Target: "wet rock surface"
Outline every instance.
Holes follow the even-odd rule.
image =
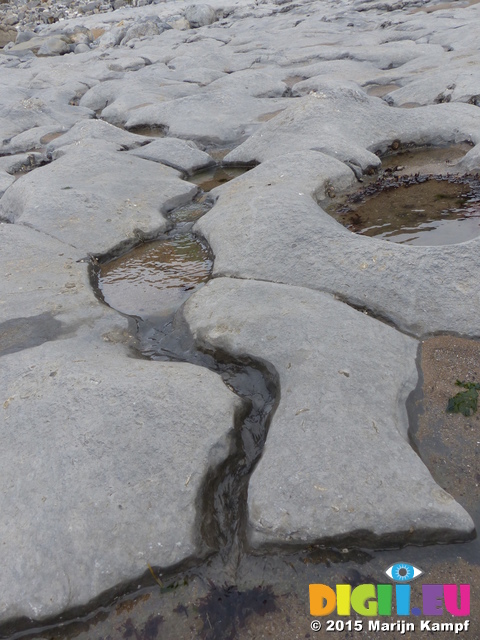
[[[167,224],[162,213],[190,200],[197,190],[194,186],[181,180],[179,172],[163,165],[113,151],[110,145],[102,150],[96,143],[94,148],[75,146],[67,153],[54,162],[22,177],[5,193],[0,204],[0,215],[7,221],[30,226],[56,238],[87,253],[103,253],[122,242],[133,244],[139,240],[156,234],[166,228]],[[90,166],[92,173],[86,174],[83,170]],[[131,176],[135,174],[135,182],[130,182]]]
[[[248,497],[249,519],[249,541],[254,546],[311,543],[321,540],[337,541],[354,536],[363,543],[376,539],[393,542],[399,533],[402,540],[419,541],[431,538],[453,540],[472,534],[473,523],[467,513],[437,486],[413,450],[406,448],[408,425],[404,400],[416,385],[415,341],[323,294],[296,287],[220,278],[214,281],[186,303],[184,313],[199,344],[238,355],[251,353],[273,364],[279,375],[282,395],[270,428],[262,458],[251,478]]]
[[[228,456],[236,399],[215,374],[186,364],[153,362],[129,358],[123,349],[95,340],[91,331],[77,337],[2,356],[1,386],[5,396],[2,411],[2,489],[1,493],[3,574],[1,579],[0,600],[4,619],[19,617],[42,618],[88,602],[101,593],[148,571],[148,565],[167,567],[205,553],[197,532],[197,496],[206,470]]]
[[[476,500],[465,501],[448,473],[434,473],[435,457],[422,454],[428,470],[410,446],[405,402],[417,379],[417,341],[437,331],[480,336],[479,238],[450,246],[408,247],[354,235],[325,213],[331,204],[368,182],[382,164],[381,156],[421,146],[435,148],[468,142],[464,155],[448,165],[448,173],[480,172],[479,47],[480,3],[462,2],[443,7],[434,1],[244,2],[192,4],[141,1],[0,2],[0,325],[2,465],[0,500],[2,519],[0,614],[3,638],[52,616],[90,610],[141,578],[151,564],[158,574],[201,564],[208,550],[202,520],[216,519],[203,503],[210,482],[240,438],[230,438],[249,402],[261,413],[261,399],[242,400],[203,364],[247,357],[280,376],[264,450],[232,525],[238,543],[223,569],[222,548],[213,566],[234,585],[259,561],[245,553],[252,547],[275,565],[275,547],[326,542],[347,546],[447,542],[470,537],[479,514]],[[185,177],[214,163],[251,169],[204,196],[211,208],[192,228],[212,253],[214,281],[194,294],[174,319],[172,333],[191,347],[186,318],[199,345],[209,349],[192,364],[139,359],[135,322],[102,304],[89,279],[98,259],[112,259],[132,246],[169,233],[175,224],[168,212],[195,199],[199,188]],[[200,612],[210,612],[208,597],[232,595],[234,625],[217,632],[222,639],[256,630],[241,618],[249,598],[228,585],[209,587],[199,586]],[[351,556],[348,548],[334,551],[350,566],[337,580],[364,581],[383,561],[372,554]],[[442,566],[460,570],[464,580],[479,581],[468,542],[461,563],[431,552],[430,567],[445,582]],[[134,637],[136,624],[124,616],[120,624],[83,637]],[[140,625],[144,636],[153,638],[164,623],[158,611]],[[233,475],[215,480],[225,505]],[[205,615],[196,637],[213,639],[211,624]],[[270,591],[259,593],[269,605],[256,613],[274,615]],[[166,637],[188,637],[169,626]],[[472,358],[472,376],[479,377],[477,356]],[[193,220],[180,222],[191,235]],[[321,579],[330,581],[325,561]],[[298,625],[299,638],[311,631]],[[141,311],[125,305],[134,318]],[[235,465],[245,464],[236,450]]]

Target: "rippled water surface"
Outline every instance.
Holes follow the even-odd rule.
[[[100,267],[100,287],[104,297],[109,305],[126,314],[146,316],[167,315],[180,306],[190,295],[207,281],[211,273],[213,261],[207,247],[191,233],[180,233],[172,237],[140,245],[128,253],[105,264]]]
[[[456,244],[470,240],[480,235],[480,192],[478,184],[431,179],[418,184],[391,184],[372,195],[359,198],[360,203],[352,203],[335,214],[336,219],[349,229],[359,234],[405,244],[427,246]]]

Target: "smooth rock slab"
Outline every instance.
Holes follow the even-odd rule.
[[[1,198],[7,189],[15,181],[14,177],[3,171],[0,171],[0,198]]]
[[[435,481],[408,443],[405,400],[417,381],[415,359],[417,347],[416,341],[324,294],[300,288],[261,282],[216,279],[191,297],[184,307],[184,314],[199,345],[218,348],[236,356],[247,355],[267,361],[275,367],[280,379],[280,402],[271,424],[262,458],[251,476],[248,495],[250,543],[254,546],[309,543],[344,538],[376,545],[388,542],[444,542],[470,537],[475,527],[470,517]]]
[[[57,160],[22,177],[11,186],[0,201],[0,215],[9,221],[29,225],[81,250],[85,253],[103,253],[120,243],[132,243],[166,229],[167,222],[161,213],[189,201],[195,194],[198,188],[179,179],[179,172],[165,166],[122,153],[116,153],[99,144],[97,149],[72,145],[68,148],[68,152]]]
[[[187,364],[163,363],[128,358],[124,349],[85,338],[59,341],[2,357],[0,373],[1,402],[0,427],[2,443],[0,458],[2,472],[0,480],[1,540],[0,621],[24,615],[38,620],[87,603],[105,590],[140,576],[151,566],[169,567],[204,552],[196,527],[198,493],[207,469],[227,457],[237,399],[213,372]]]
[[[138,149],[131,150],[130,154],[144,159],[162,163],[180,171],[191,173],[201,168],[215,164],[214,159],[208,154],[200,150],[193,142],[172,138],[162,138]]]
[[[199,94],[167,102],[163,104],[143,107],[131,112],[126,124],[127,129],[137,126],[167,126],[169,136],[196,140],[206,143],[216,143],[233,141],[250,134],[258,127],[258,118],[283,108],[287,104],[281,98],[277,99],[256,98],[246,95],[240,91],[227,91],[214,90],[203,92]]]
[[[83,256],[82,252],[47,235],[22,225],[0,224],[0,322],[13,321],[18,318],[50,318],[61,325],[62,333],[74,333],[82,327],[91,333],[93,325],[97,330],[111,331],[126,330],[127,320],[96,299],[90,283],[87,262],[80,262]],[[18,347],[22,345],[21,335],[18,341],[8,347]]]
[[[355,234],[344,227],[321,208],[331,202],[327,193],[338,194],[354,182],[353,173],[347,166],[323,154],[311,151],[302,153],[291,153],[263,163],[242,176],[211,192],[218,197],[214,207],[196,223],[195,229],[207,239],[215,256],[214,275],[273,281],[335,293],[354,305],[367,308],[395,323],[400,328],[417,336],[438,331],[452,331],[472,336],[480,335],[480,291],[478,285],[480,237],[457,245],[423,247],[412,247]]]
[[[345,87],[336,87],[297,99],[292,106],[259,128],[243,143],[226,156],[225,162],[261,162],[290,152],[311,149],[321,151],[342,160],[354,163],[364,171],[380,165],[380,159],[374,154],[378,151],[385,152],[394,141],[419,145],[439,145],[468,140],[480,143],[480,111],[475,106],[462,104],[435,105],[416,109],[397,109],[389,107],[380,99],[367,96],[363,91]]]
[[[85,139],[97,139],[113,143],[126,149],[131,149],[145,144],[151,141],[150,137],[141,136],[128,132],[101,120],[87,120],[76,123],[68,132],[49,143],[47,147],[47,151],[52,151],[61,147],[76,143]]]

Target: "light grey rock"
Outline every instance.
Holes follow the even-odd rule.
[[[121,243],[132,244],[166,229],[167,223],[162,213],[188,201],[195,195],[198,188],[179,179],[180,174],[171,168],[125,154],[114,152],[95,143],[95,148],[72,145],[64,155],[49,165],[39,168],[16,181],[6,192],[0,202],[0,216],[12,222],[26,224],[51,235],[87,253],[103,253]],[[90,167],[86,174],[85,167]]]
[[[131,114],[141,108],[198,93],[198,86],[189,83],[168,79],[169,73],[165,66],[165,77],[161,77],[162,73],[150,73],[150,66],[137,72],[133,78],[121,79],[102,82],[94,86],[83,95],[79,104],[83,107],[87,107],[101,112],[101,118],[112,124],[123,126]]]
[[[15,42],[15,44],[19,44],[23,42],[25,42],[37,36],[34,32],[30,31],[26,30],[28,31],[24,31],[18,32]]]
[[[87,337],[102,331],[108,333],[125,331],[127,327],[126,320],[96,299],[90,283],[87,260],[81,261],[85,257],[85,253],[36,230],[20,225],[0,224],[0,238],[2,249],[0,257],[0,267],[2,275],[0,286],[0,302],[1,330],[0,353],[23,349],[34,345],[25,325],[27,320],[31,319],[31,332],[41,323],[43,332],[47,331],[48,336],[35,344],[83,331]],[[18,329],[18,318],[23,319]]]
[[[64,35],[67,35],[73,44],[87,44],[91,43],[95,39],[92,31],[84,27],[80,26],[76,26],[71,29],[65,29],[63,32]]]
[[[214,373],[188,364],[157,362],[129,358],[123,347],[83,336],[57,341],[2,357],[0,380],[3,395],[0,431],[2,435],[0,495],[2,545],[1,550],[0,604],[1,620],[24,616],[38,620],[87,603],[105,590],[138,577],[148,570],[148,565],[168,567],[205,553],[197,532],[197,497],[207,470],[227,457],[237,399]]]
[[[363,91],[345,87],[333,87],[301,98],[272,121],[264,123],[249,139],[226,156],[226,162],[258,162],[297,150],[312,149],[324,152],[344,161],[352,162],[364,171],[381,163],[375,152],[385,152],[395,140],[405,143],[439,145],[466,140],[480,143],[480,112],[473,106],[460,104],[444,105],[435,105],[421,109],[391,109],[381,99],[368,97]]]
[[[64,127],[52,124],[33,127],[13,137],[3,146],[2,153],[16,154],[41,148],[45,146],[44,140],[49,138],[49,136],[65,131]]]
[[[122,57],[109,64],[108,68],[113,71],[118,71],[122,72],[129,71],[136,71],[146,66],[146,59],[142,57],[138,56],[128,57],[123,55]]]
[[[368,82],[373,83],[378,82],[390,77],[391,72],[382,71],[376,66],[370,62],[362,62],[354,60],[343,59],[337,60],[322,61],[293,70],[291,76],[302,76],[307,79],[295,83],[292,87],[292,96],[302,96],[319,89],[320,83],[325,82],[326,79],[335,79],[340,83],[341,81],[354,82],[361,86]]]
[[[63,127],[67,129],[71,127],[78,121],[93,116],[91,110],[81,107],[69,105],[58,99],[53,101],[36,97],[28,97],[28,93],[22,97],[14,92],[11,100],[6,97],[4,104],[0,104],[0,154],[17,152],[10,145],[11,139],[19,134],[44,126],[52,131],[58,131]]]
[[[449,102],[468,102],[472,104],[480,103],[480,68],[469,71],[462,70],[452,65],[453,68],[442,68],[441,72],[423,73],[421,79],[410,81],[404,86],[387,94],[384,98],[389,104],[396,106],[402,106],[406,104],[413,103],[420,105]]]
[[[188,5],[185,10],[185,18],[189,23],[192,28],[196,28],[209,25],[216,21],[216,13],[213,7],[207,4],[195,4],[191,5]]]
[[[296,97],[308,95],[321,95],[333,91],[339,90],[344,91],[348,89],[353,92],[362,91],[359,83],[342,79],[338,79],[334,77],[322,75],[295,84],[292,90],[292,96]]]
[[[471,173],[480,172],[480,144],[478,144],[470,150],[459,162],[454,165],[454,172],[462,172]]]
[[[127,128],[143,125],[153,126],[157,125],[166,126],[170,136],[191,139],[203,142],[216,143],[232,141],[251,134],[259,125],[259,117],[277,111],[285,106],[283,99],[266,99],[254,98],[241,92],[213,90],[171,101],[160,105],[147,106],[132,112],[126,123]]]
[[[145,144],[152,140],[150,138],[130,133],[101,120],[86,120],[77,123],[66,133],[49,143],[46,151],[51,152],[62,147],[73,144],[85,139],[97,139],[103,142],[110,142],[126,149],[131,149]]]
[[[1,198],[9,186],[15,181],[14,177],[5,172],[0,170],[0,198]]]
[[[361,308],[365,307],[396,324],[399,328],[417,336],[440,331],[452,331],[476,337],[480,331],[480,296],[478,286],[479,255],[480,237],[458,245],[422,247],[412,247],[357,235],[349,231],[320,208],[317,202],[324,206],[329,203],[328,194],[338,193],[354,180],[353,174],[347,167],[320,154],[316,164],[312,153],[302,152],[288,155],[263,163],[237,179],[213,191],[212,196],[218,195],[215,205],[196,225],[195,229],[207,239],[215,256],[214,275],[273,281],[331,292]]]
[[[128,152],[131,154],[144,159],[162,163],[180,171],[191,173],[202,168],[215,164],[214,159],[208,154],[202,151],[192,142],[173,138],[162,138],[140,148]]]
[[[206,86],[221,78],[225,77],[225,73],[214,68],[199,66],[196,62],[183,60],[180,62],[176,61],[169,64],[169,66],[172,70],[170,77],[175,80],[187,83],[195,83],[201,86]]]
[[[170,25],[173,29],[182,30],[187,30],[191,28],[190,24],[186,18],[180,15],[176,15],[170,17],[166,19],[166,23]]]
[[[261,98],[279,98],[283,96],[287,88],[285,84],[280,78],[284,73],[277,69],[269,69],[269,71],[248,69],[235,72],[224,76],[211,83],[209,87],[210,90],[228,90],[241,91],[251,96]]]
[[[90,51],[90,48],[88,44],[86,43],[79,43],[81,44],[77,44],[74,49],[74,53],[77,54],[86,53]]]
[[[248,496],[249,539],[252,546],[311,543],[320,541],[358,538],[377,546],[385,542],[413,542],[452,541],[470,537],[475,529],[471,518],[458,503],[435,483],[427,469],[408,443],[405,399],[416,383],[416,341],[322,293],[263,282],[216,279],[190,298],[183,310],[198,345],[225,351],[236,356],[250,356],[271,363],[279,377],[281,397],[269,430],[263,455],[250,480]]]
[[[32,153],[24,153],[4,156],[0,156],[0,171],[6,172],[10,174],[14,174],[22,170],[36,166],[46,159],[42,153],[34,152]]]
[[[126,32],[126,28],[122,27],[112,27],[110,30],[102,34],[97,40],[98,45],[101,49],[112,47],[119,45],[122,40],[125,36]]]
[[[36,36],[18,43],[11,47],[10,52],[23,53],[21,52],[31,51],[37,55],[49,56],[60,55],[70,51],[70,44],[65,36],[57,36],[48,37]]]
[[[72,51],[72,44],[70,39],[65,36],[52,36],[45,39],[45,40],[41,45],[36,52],[37,56],[52,56],[63,55]],[[30,39],[27,43],[32,41]]]
[[[172,28],[157,17],[150,17],[136,22],[128,28],[123,38],[120,43],[121,45],[125,45],[135,38],[140,38],[160,35],[166,29]]]

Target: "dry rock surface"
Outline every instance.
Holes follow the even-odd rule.
[[[134,322],[104,305],[95,295],[89,275],[96,260],[163,233],[172,226],[168,212],[195,199],[199,189],[186,177],[219,161],[252,169],[207,195],[212,208],[192,229],[211,246],[215,279],[191,297],[174,321],[191,330],[196,346],[232,359],[258,361],[278,377],[278,397],[262,457],[250,479],[246,517],[247,544],[256,549],[346,540],[369,545],[445,542],[470,539],[475,529],[471,516],[432,477],[409,443],[405,400],[417,383],[416,354],[420,338],[437,331],[480,336],[480,238],[448,246],[412,247],[354,235],[327,214],[325,207],[380,169],[382,154],[410,146],[443,147],[464,141],[473,147],[450,171],[480,172],[480,4],[465,0],[443,7],[432,1],[215,0],[205,4],[133,0],[10,1],[0,3],[0,336],[1,529],[0,626],[28,618],[35,627],[47,618],[87,606],[102,594],[139,578],[151,566],[167,569],[201,561],[209,551],[201,529],[205,477],[234,451],[232,434],[241,402],[216,374],[199,365],[135,358]]]

